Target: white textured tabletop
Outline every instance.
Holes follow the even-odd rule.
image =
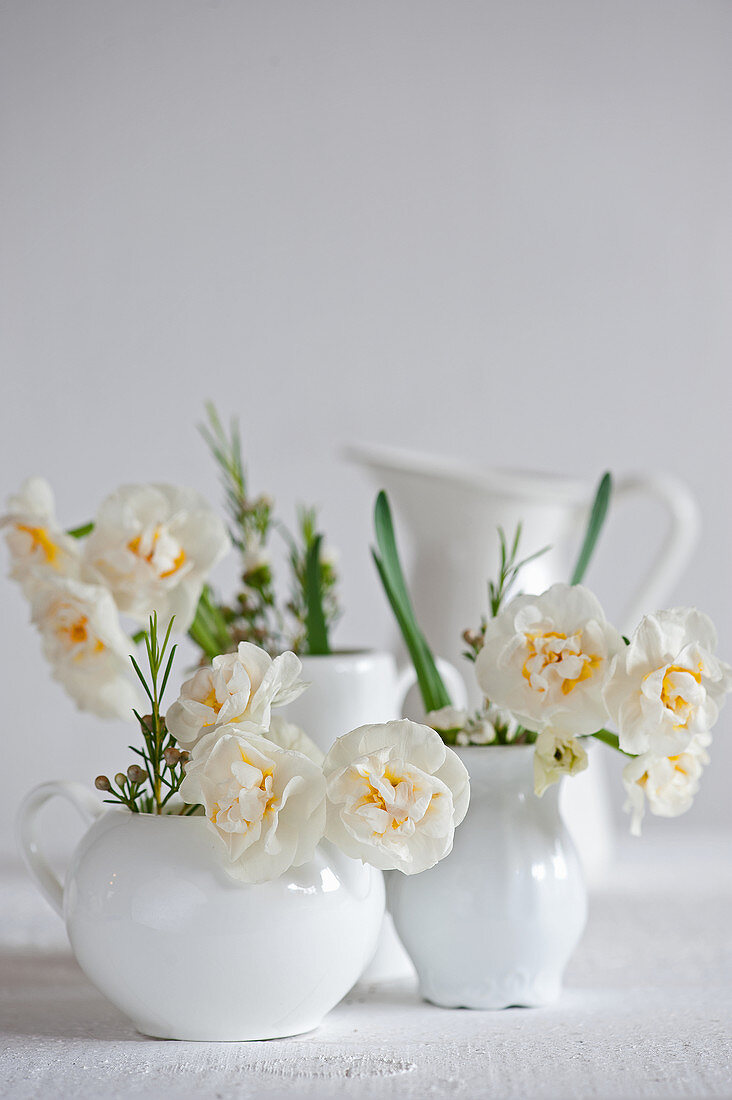
[[[588,928],[567,973],[564,998],[552,1008],[495,1012],[447,1011],[421,1002],[412,980],[357,986],[316,1032],[294,1039],[259,1043],[203,1044],[145,1039],[88,982],[73,961],[60,923],[11,857],[2,864],[2,917],[0,923],[0,1096],[20,1099],[70,1097],[218,1098],[298,1096],[385,1097],[608,1098],[732,1097],[732,844],[730,838],[670,830],[665,836],[624,844],[606,886],[592,895]]]

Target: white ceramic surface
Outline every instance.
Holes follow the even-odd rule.
[[[389,907],[399,934],[416,967],[423,997],[445,1007],[490,1008],[545,1005],[559,997],[563,972],[586,924],[587,900],[579,860],[558,812],[557,787],[550,788],[540,800],[533,793],[532,746],[506,746],[457,749],[471,776],[471,800],[466,818],[456,831],[453,852],[434,868],[412,877],[390,872],[387,882]]]
[[[443,458],[382,446],[351,445],[346,454],[372,473],[379,487],[387,490],[394,509],[398,536],[403,545],[407,578],[419,620],[435,651],[461,667],[462,631],[477,624],[487,608],[487,581],[498,573],[498,525],[509,535],[522,523],[522,552],[527,555],[549,545],[551,551],[528,565],[522,574],[521,587],[526,592],[540,592],[556,581],[568,580],[582,538],[595,487],[591,481],[549,475],[538,471],[485,470]],[[630,476],[615,480],[614,501],[641,496],[661,504],[669,514],[669,526],[642,583],[632,597],[619,626],[633,628],[641,614],[662,605],[688,561],[699,537],[699,513],[696,501],[684,483],[670,476]]]
[[[384,722],[402,717],[405,698],[416,679],[412,665],[399,672],[394,657],[388,652],[366,650],[318,656],[302,656],[303,678],[309,685],[306,691],[282,711],[285,717],[303,728],[325,754],[338,737],[364,724]],[[413,974],[413,967],[396,934],[390,916],[386,914],[376,950],[363,976],[366,982],[392,980]],[[458,706],[465,702],[465,688],[459,673],[448,663],[438,659],[438,666]]]
[[[325,754],[338,737],[366,723],[379,723],[402,717],[404,700],[416,678],[411,664],[399,673],[394,657],[389,652],[364,650],[317,656],[302,656],[303,678],[309,685],[306,691],[282,711],[285,717],[303,728]],[[438,659],[438,665],[458,706],[465,695],[465,688],[459,673],[446,662]]]
[[[239,884],[226,875],[214,850],[215,841],[201,817],[136,815],[120,808],[104,812],[94,794],[77,784],[47,783],[28,794],[19,813],[19,835],[24,858],[40,889],[65,920],[69,938],[79,964],[96,987],[133,1020],[138,1030],[154,1037],[208,1041],[268,1039],[298,1034],[315,1028],[358,979],[375,946],[384,911],[384,887],[381,872],[348,858],[326,842],[319,846],[312,861],[270,882],[257,885]],[[38,832],[40,809],[55,795],[69,799],[91,824],[73,855],[62,888],[44,858]]]

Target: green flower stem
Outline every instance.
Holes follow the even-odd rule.
[[[590,736],[614,749],[629,758],[634,758],[634,755],[626,752],[620,748],[618,736],[607,729],[602,729],[590,735]]]

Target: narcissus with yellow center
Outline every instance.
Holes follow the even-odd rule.
[[[699,611],[689,608],[677,608],[657,612],[644,618],[630,639],[630,644],[617,656],[605,693],[609,713],[618,730],[620,748],[635,755],[651,752],[664,759],[683,752],[696,739],[707,745],[725,695],[732,687],[732,669],[715,655],[716,633],[711,620]]]
[[[466,769],[456,754],[448,748],[435,730],[407,720],[360,727],[338,739],[326,756],[323,766],[327,784],[328,807],[327,836],[347,854],[383,869],[397,869],[413,875],[433,865],[451,850],[455,827],[463,820],[469,800],[469,782]]]
[[[507,710],[525,727],[538,732],[547,728],[567,738],[593,733],[604,725],[607,715],[603,692],[614,656],[624,646],[620,634],[606,619],[599,601],[587,588],[556,583],[541,595],[516,597],[487,624],[484,644],[476,660],[476,675],[482,691],[491,703]]]
[[[262,882],[274,878],[312,858],[325,827],[325,781],[320,767],[301,753],[281,748],[259,734],[248,732],[233,723],[210,732],[194,746],[180,790],[185,802],[202,804],[211,829],[218,839],[225,869],[232,877],[248,882]]]

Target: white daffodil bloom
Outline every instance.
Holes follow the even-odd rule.
[[[684,752],[668,757],[647,752],[630,760],[623,771],[623,781],[627,796],[624,809],[631,814],[631,833],[637,836],[641,835],[641,826],[646,801],[652,814],[665,817],[679,816],[689,809],[698,790],[703,766],[710,762],[702,739],[694,738]]]
[[[556,733],[574,736],[596,732],[608,719],[603,694],[613,657],[623,648],[622,636],[606,620],[601,605],[592,592],[580,585],[555,584],[540,596],[518,596],[487,624],[484,644],[476,659],[476,675],[481,689],[492,703],[511,712],[520,723],[532,730],[552,729]]]
[[[497,738],[496,728],[485,715],[468,721],[464,728],[456,734],[456,743],[461,746],[476,745],[485,745],[492,744]]]
[[[230,548],[230,541],[223,522],[201,495],[194,491],[169,485],[123,485],[102,503],[93,531],[86,541],[83,556],[85,577],[109,587],[120,610],[143,623],[153,611],[157,611],[160,621],[165,624],[175,614],[175,631],[185,632],[193,619],[203,585],[211,570]]]
[[[439,709],[428,712],[425,718],[425,724],[442,733],[451,733],[458,730],[462,730],[468,720],[468,710],[447,705]]]
[[[236,653],[215,656],[211,666],[199,670],[182,685],[178,700],[169,708],[166,718],[168,729],[180,744],[189,748],[213,728],[234,722],[264,735],[271,725],[271,707],[285,705],[298,697],[307,685],[301,679],[302,664],[294,653],[286,652],[273,659],[262,649],[251,643],[240,642]]]
[[[407,720],[399,720],[382,724],[362,726],[339,738],[327,753],[323,767],[327,785],[327,837],[346,854],[382,869],[398,869],[407,874],[416,874],[434,865],[451,851],[455,827],[463,820],[469,803],[469,776],[462,762],[433,729]]]
[[[299,752],[322,768],[324,760],[324,754],[303,729],[296,725],[287,721],[281,715],[272,715],[269,728],[265,735],[270,740],[284,750]]]
[[[284,750],[260,735],[245,731],[235,725],[228,725],[209,734],[196,744],[179,791],[186,802],[202,804],[211,828],[223,844],[226,871],[234,878],[251,883],[268,881],[309,860],[323,835],[325,823],[325,781],[320,767],[301,753]]]
[[[512,741],[518,732],[520,727],[519,723],[511,712],[490,702],[485,709],[483,718],[491,723],[496,730],[503,733],[507,742]]]
[[[103,718],[121,717],[129,719],[139,700],[132,679],[130,658],[135,646],[121,629],[115,604],[109,592],[102,586],[89,585],[67,578],[50,579],[34,588],[32,598],[32,620],[40,631],[44,654],[51,664],[53,678],[60,682],[81,710],[89,711]]]
[[[53,492],[48,482],[41,477],[31,477],[24,482],[18,494],[10,497],[7,502],[7,512],[0,520],[12,559],[10,575],[21,584],[29,598],[35,584],[49,576],[78,578],[80,566],[79,548],[76,541],[62,531],[55,517]]]
[[[547,789],[565,776],[572,776],[586,769],[588,765],[587,754],[579,739],[558,735],[551,730],[544,730],[539,735],[535,744],[534,761],[534,782],[536,796],[542,796]]]
[[[716,633],[710,618],[694,609],[678,608],[656,612],[643,618],[627,646],[617,656],[605,694],[608,710],[618,729],[620,748],[628,753],[641,754],[649,751],[663,757],[684,751],[693,739],[701,737],[709,744],[709,732],[715,723],[725,695],[732,687],[732,668],[714,656]]]

